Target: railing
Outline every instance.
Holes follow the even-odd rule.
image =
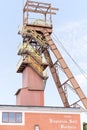
[[[26,35],[30,35],[42,46],[46,46],[47,48],[48,44],[47,42],[46,39],[43,39],[42,35],[38,33],[34,30],[29,30],[29,27],[25,26],[23,26],[21,32],[20,30],[21,35],[22,33],[26,33]]]
[[[29,24],[42,26],[51,27],[51,23],[48,21],[46,21],[41,19],[38,19],[34,20]]]
[[[35,59],[30,56],[24,56],[26,57],[21,57],[17,65],[16,70],[17,71],[21,66],[22,68],[22,64],[24,67],[25,62],[26,64],[30,64],[28,65],[30,66],[36,71],[38,72],[36,73],[40,73],[38,74],[43,75],[44,67],[40,65],[37,61],[33,60]]]
[[[20,71],[20,68],[24,67],[24,64],[26,64],[30,66],[39,74],[43,77],[48,78],[47,72],[45,71],[43,66],[39,64],[35,59],[34,61],[34,58],[30,56],[22,56],[19,61],[16,68],[16,70],[17,72],[19,68]]]
[[[42,62],[42,58],[40,54],[38,52],[37,53],[33,47],[32,49],[32,46],[28,44],[24,43],[26,44],[20,44],[18,48],[18,54],[21,55],[24,53],[22,52],[26,52],[27,55],[27,51],[31,56],[35,57],[35,59],[40,60],[38,61]]]
[[[17,72],[22,63],[24,59],[24,57],[21,57],[17,64],[16,69]]]
[[[33,32],[33,30],[29,30],[29,32],[32,36],[33,37],[37,40],[35,41],[38,41],[41,46],[48,45],[46,40],[42,38],[43,37],[34,30]]]
[[[43,63],[47,63],[47,62],[44,56],[41,56],[37,51],[36,52],[34,48],[31,48],[33,47],[29,44],[25,43],[26,44],[20,44],[18,48],[18,54],[21,55],[22,55],[23,51],[28,51],[31,56],[32,56],[38,61],[42,64]]]
[[[36,62],[32,57],[28,56],[28,63],[29,63],[31,67],[34,67],[32,68],[40,74],[43,75],[43,70],[44,70],[43,66],[39,65],[40,64]]]

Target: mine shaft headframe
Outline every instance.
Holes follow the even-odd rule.
[[[52,25],[52,15],[55,15],[57,10],[59,9],[57,8],[55,8],[51,7],[51,4],[41,2],[37,2],[29,0],[27,0],[24,6],[23,11],[23,25],[27,24],[25,25],[27,25],[31,24],[30,15],[30,13],[35,13],[39,14],[44,15],[44,18],[41,20],[44,21],[46,24],[47,20],[47,16],[49,15],[49,22],[51,27]]]

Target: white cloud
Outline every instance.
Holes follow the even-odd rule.
[[[70,23],[65,23],[60,29],[59,27],[59,32],[69,32],[73,30],[75,28],[79,28],[80,27],[80,23],[76,22],[68,22]]]
[[[67,51],[73,58],[75,60],[80,64],[82,64],[83,61],[86,65],[85,68],[87,65],[87,57],[86,59],[87,51],[87,21],[85,20],[81,20],[83,21],[74,21],[67,23],[58,29],[59,30],[54,29],[56,34],[58,34],[57,36],[62,43],[65,48]]]
[[[64,43],[67,43],[67,46],[69,44],[70,45],[72,43],[75,44],[76,47],[77,45],[87,43],[87,21],[83,20],[82,21],[78,21],[72,22],[67,23],[58,29],[59,30],[53,29],[56,31],[54,32],[58,32],[55,34],[58,34],[61,39],[61,41],[62,39]],[[66,42],[69,41],[70,43]]]

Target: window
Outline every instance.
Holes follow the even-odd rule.
[[[35,125],[35,130],[40,130],[39,127],[39,125]]]
[[[5,123],[22,123],[22,113],[20,112],[3,112],[2,115],[2,122]]]

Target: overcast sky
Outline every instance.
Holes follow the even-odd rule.
[[[19,56],[17,56],[17,48],[21,41],[21,36],[18,35],[18,28],[20,24],[21,26],[22,20],[22,13],[23,1],[21,0],[14,0],[16,1],[9,0],[4,2],[3,0],[2,0],[0,4],[0,49],[1,47],[0,56],[1,61],[0,64],[0,104],[15,104],[15,94],[18,89],[18,88],[22,87],[22,83],[21,74],[17,74],[16,71],[16,65],[19,59]],[[55,7],[59,8],[59,10],[56,15],[57,16],[53,16],[53,32],[62,43],[66,49],[73,58],[87,74],[87,0],[48,0],[48,4],[49,3],[50,3]],[[51,76],[50,75],[47,84],[45,94],[45,104],[48,105],[60,106],[62,103],[60,100],[59,96],[54,83]],[[69,60],[69,56],[68,58],[60,47],[60,51],[64,57],[71,70],[75,75],[82,89],[85,93],[86,95],[87,91],[87,81],[79,72],[77,68],[72,66],[71,60]],[[44,2],[47,2],[47,0],[44,0]],[[58,43],[55,44],[58,46]]]

